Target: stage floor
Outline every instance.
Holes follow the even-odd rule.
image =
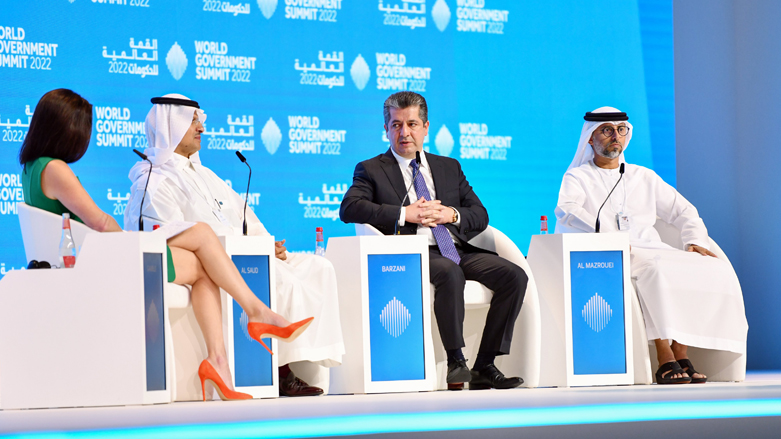
[[[576,435],[580,438],[630,435],[634,437],[655,437],[678,436],[686,432],[711,437],[781,437],[781,373],[751,373],[745,383],[710,383],[699,385],[657,386],[623,386],[576,388],[555,388],[361,395],[336,395],[308,398],[289,398],[228,402],[192,402],[145,406],[0,411],[0,434],[31,434],[40,437],[319,437],[347,435],[370,435],[422,437],[556,437]]]

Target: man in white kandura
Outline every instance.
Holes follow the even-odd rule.
[[[147,116],[145,124],[149,146],[145,151],[153,166],[143,207],[143,218],[147,223],[146,229],[151,228],[150,223],[162,224],[174,221],[197,221],[209,224],[217,235],[242,235],[244,219],[244,200],[211,170],[201,165],[199,155],[201,134],[206,116],[196,102],[178,94],[170,94],[160,98],[152,99],[153,106]],[[335,270],[330,262],[319,256],[287,253],[283,241],[276,242],[276,271],[277,311],[294,321],[300,316],[315,316],[314,320],[308,330],[292,343],[279,347],[280,394],[287,396],[306,396],[323,394],[323,389],[309,385],[294,375],[288,365],[292,363],[306,361],[325,367],[333,367],[341,364],[344,347],[340,323]],[[125,211],[125,230],[138,230],[140,206],[150,166],[147,161],[140,161],[131,169],[129,177],[132,182],[131,197]],[[247,209],[248,235],[265,235],[269,234],[251,209]]]
[[[709,240],[706,228],[695,207],[650,169],[626,163],[623,178],[611,195],[600,214],[601,231],[630,233],[631,275],[636,283],[648,337],[655,342],[660,367],[655,374],[658,384],[705,382],[707,377],[695,370],[687,355],[687,346],[745,353],[748,326],[738,280],[726,262],[719,260],[708,249]],[[556,232],[594,232],[597,212],[620,177],[619,166],[625,162],[623,153],[632,137],[632,127],[626,114],[612,107],[603,107],[586,114],[577,153],[563,179],[555,212],[557,219]],[[676,249],[662,242],[654,226],[657,217],[679,229],[686,251]]]

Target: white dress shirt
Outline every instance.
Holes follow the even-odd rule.
[[[409,199],[411,204],[418,200],[418,197],[414,185],[412,184],[413,170],[411,163],[414,159],[407,159],[397,154],[391,146],[391,151],[398,163],[402,173],[405,187],[409,188]],[[422,176],[426,184],[429,193],[432,200],[436,200],[436,192],[431,171],[426,158],[425,151],[420,151],[421,161],[419,168],[419,172]],[[437,245],[431,227],[420,224],[418,224],[417,234],[426,236],[430,245]],[[401,209],[399,219],[399,226],[405,226],[405,209]],[[448,230],[454,243],[459,244],[459,239],[454,236],[453,233]],[[456,227],[460,227],[460,213],[458,213],[459,219],[457,222],[453,223]],[[458,212],[454,207],[450,206],[454,211]]]

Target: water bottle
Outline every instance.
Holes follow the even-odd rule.
[[[60,258],[60,268],[73,268],[76,260],[76,247],[72,236],[70,222],[70,217],[69,213],[63,213],[62,232],[61,240],[59,248]]]
[[[315,254],[319,256],[325,256],[325,245],[323,235],[323,227],[316,227],[316,247]]]
[[[541,218],[540,234],[548,234],[548,229],[547,216],[542,215]]]

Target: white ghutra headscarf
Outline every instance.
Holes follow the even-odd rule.
[[[603,124],[610,123],[615,126],[624,122],[629,129],[623,151],[619,157],[620,162],[625,162],[623,153],[628,146],[632,136],[633,131],[632,126],[628,121],[626,114],[615,108],[611,107],[601,107],[585,115],[586,121],[583,126],[578,146],[578,149],[568,169],[569,170],[576,168],[593,160],[594,156],[594,152],[589,142],[594,131]]]
[[[180,182],[180,187],[187,192],[187,186],[174,166],[171,160],[175,150],[192,124],[193,111],[197,112],[198,118],[201,123],[205,122],[207,116],[200,108],[197,103],[180,94],[168,94],[160,98],[153,98],[154,105],[147,115],[145,122],[146,133],[149,145],[144,152],[152,163],[152,173],[160,175]],[[145,185],[150,166],[147,161],[139,161],[131,169],[128,176],[132,183],[131,190],[132,194],[138,189],[142,190]],[[194,163],[200,164],[199,156],[197,152],[188,158]]]

